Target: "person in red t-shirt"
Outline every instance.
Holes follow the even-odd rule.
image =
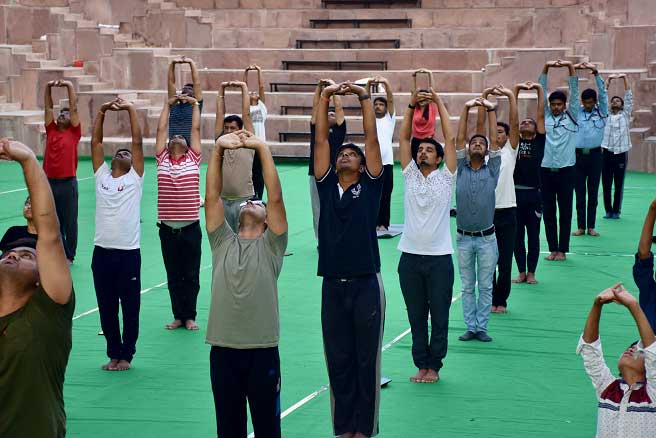
[[[71,81],[58,80],[48,82],[45,91],[44,103],[45,111],[46,147],[44,155],[43,167],[50,184],[53,194],[60,225],[60,230],[67,258],[71,264],[76,255],[78,227],[77,223],[78,211],[78,183],[76,177],[76,173],[78,161],[78,144],[81,137],[81,128],[77,109],[76,94]],[[52,87],[66,87],[68,92],[69,107],[62,107],[56,121],[54,117]]]

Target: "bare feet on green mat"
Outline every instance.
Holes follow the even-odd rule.
[[[119,361],[118,359],[111,359],[108,363],[102,366],[101,369],[107,371],[115,371]]]
[[[556,257],[558,253],[557,251],[552,251],[546,258],[545,256],[545,260],[551,261],[556,260]]]
[[[129,362],[125,360],[120,360],[116,366],[115,371],[125,371],[130,369],[131,367],[130,362]]]
[[[526,282],[529,284],[537,284],[538,282],[535,277],[535,274],[530,272],[527,275],[527,277]]]
[[[410,381],[413,382],[421,382],[428,370],[421,368],[423,369],[419,369],[417,373],[414,376],[410,377]]]
[[[191,320],[186,320],[185,324],[185,328],[188,330],[199,330],[199,327],[195,321],[190,319]]]
[[[425,375],[421,381],[421,383],[434,383],[438,381],[439,379],[439,375],[437,371],[429,368]]]
[[[518,276],[514,280],[513,278],[512,283],[522,283],[527,281],[527,276],[525,272],[520,272]]]
[[[175,319],[174,321],[166,325],[165,328],[168,330],[173,330],[183,326],[183,324],[181,320]]]

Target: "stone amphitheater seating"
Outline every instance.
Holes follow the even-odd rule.
[[[0,0],[0,127],[5,135],[23,140],[40,152],[44,151],[43,90],[46,81],[65,78],[72,81],[78,91],[78,103],[83,127],[82,154],[89,154],[91,121],[102,103],[119,95],[136,103],[143,129],[147,154],[152,152],[157,121],[166,93],[166,70],[171,59],[183,54],[194,59],[199,67],[205,100],[202,127],[205,149],[212,146],[217,83],[241,78],[245,66],[256,63],[264,69],[269,115],[266,134],[276,156],[307,157],[307,137],[313,85],[318,79],[355,80],[381,73],[389,79],[394,89],[398,112],[407,105],[412,84],[411,72],[420,67],[431,68],[455,124],[464,102],[476,96],[485,86],[536,79],[545,60],[560,58],[598,63],[601,73],[628,72],[636,100],[632,136],[634,146],[628,163],[633,170],[656,172],[656,13],[650,0],[251,0]],[[128,120],[111,113],[106,122],[105,142],[117,148],[129,142]],[[349,129],[355,134],[363,132],[356,100],[345,99]],[[534,114],[535,96],[521,94],[520,114]],[[566,85],[563,71],[552,75],[550,89]],[[228,111],[238,111],[238,97],[228,93]],[[65,96],[56,89],[55,102],[58,107],[68,104]],[[178,83],[189,80],[189,71],[177,71]],[[586,74],[581,74],[583,90],[592,83]],[[618,83],[608,93],[621,94]],[[83,67],[72,67],[75,60],[83,60]],[[501,119],[507,118],[502,102]]]

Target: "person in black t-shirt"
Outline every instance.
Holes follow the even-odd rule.
[[[0,242],[0,253],[5,251],[11,243],[17,241],[17,240],[26,238],[37,239],[37,232],[32,217],[31,200],[29,195],[24,204],[23,211],[23,215],[27,222],[27,226],[13,226],[6,230]]]
[[[318,233],[320,205],[314,173],[314,157],[315,131],[318,105],[321,93],[324,87],[335,84],[331,79],[321,79],[317,85],[313,99],[313,105],[310,126],[310,146],[309,169],[308,173],[309,178],[311,202],[315,237],[318,241]],[[338,147],[342,145],[346,137],[346,123],[340,95],[333,95],[332,97],[334,108],[329,108],[328,113],[328,117],[329,131],[328,140],[330,147],[330,161],[331,165],[335,166],[336,152]]]
[[[539,257],[540,247],[539,237],[542,212],[542,201],[540,189],[540,171],[545,145],[544,92],[540,84],[529,82],[516,84],[514,91],[516,98],[521,90],[536,90],[538,106],[537,111],[537,121],[531,118],[525,118],[520,123],[520,140],[518,154],[514,174],[514,179],[517,207],[517,223],[514,254],[519,272],[519,276],[512,281],[516,283],[522,283],[537,284],[535,273]],[[528,239],[528,255],[526,250],[524,238],[525,231]]]
[[[334,434],[344,437],[363,438],[378,435],[378,417],[381,346],[385,307],[384,291],[380,279],[380,259],[375,228],[383,185],[382,175],[383,171],[374,112],[370,97],[362,87],[347,82],[337,85],[330,85],[323,90],[318,104],[314,162],[314,172],[321,208],[319,223],[319,252],[318,275],[323,277],[321,318],[325,353],[330,383]],[[344,144],[337,149],[335,165],[331,164],[329,137],[328,104],[331,97],[337,94],[356,94],[361,102],[366,156],[359,147],[353,144]]]

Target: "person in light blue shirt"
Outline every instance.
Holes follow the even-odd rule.
[[[605,84],[595,65],[587,62],[575,65],[575,69],[588,70],[593,74],[598,92],[591,88],[584,90],[581,94],[581,104],[578,122],[579,126],[576,154],[576,178],[575,189],[576,197],[577,229],[572,235],[580,236],[586,233],[591,236],[600,236],[595,229],[598,200],[598,191],[600,182],[602,165],[602,153],[601,149],[608,112],[608,98]]]
[[[576,151],[580,108],[578,104],[579,96],[578,80],[572,61],[559,60],[546,62],[538,81],[547,94],[548,72],[550,68],[558,68],[567,67],[569,71],[569,96],[573,104],[567,105],[567,96],[563,91],[557,90],[548,95],[548,105],[545,105],[545,118],[546,140],[543,160],[541,166],[541,178],[544,209],[543,214],[547,239],[550,253],[546,260],[565,260],[569,247],[575,178]]]

